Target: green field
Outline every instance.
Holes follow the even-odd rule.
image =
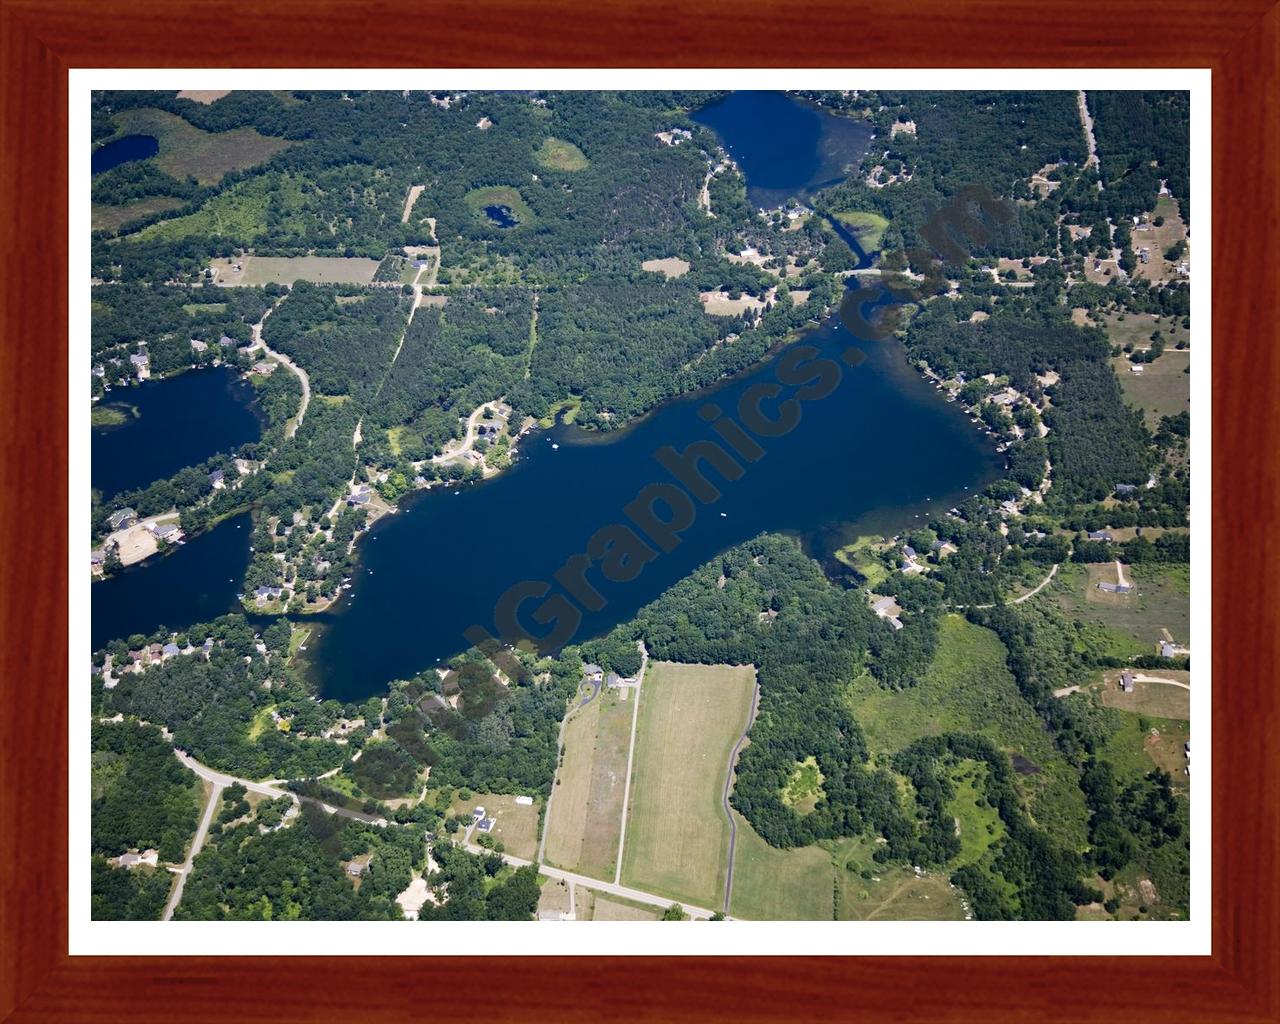
[[[747,723],[754,685],[753,667],[690,665],[650,662],[642,688],[622,875],[622,883],[708,908],[722,905],[730,831],[721,802],[730,754]]]
[[[589,166],[589,161],[579,148],[572,143],[553,137],[548,137],[534,154],[535,160],[545,169],[570,172],[582,170]]]
[[[834,214],[835,218],[853,233],[864,250],[868,252],[878,249],[885,230],[890,222],[879,214],[873,212],[857,211],[841,211]]]
[[[616,868],[624,786],[634,702],[619,700],[615,693],[604,691],[571,717],[565,725],[563,762],[559,770],[547,828],[545,855],[549,864],[612,882]]]
[[[1154,429],[1162,416],[1173,415],[1190,410],[1190,376],[1186,371],[1190,364],[1190,349],[1179,351],[1167,347],[1163,354],[1154,361],[1143,365],[1143,373],[1139,375],[1131,372],[1131,363],[1126,356],[1115,357],[1111,361],[1120,382],[1127,402],[1144,410],[1144,419],[1149,428]]]
[[[1128,654],[1154,654],[1161,628],[1168,629],[1175,641],[1186,644],[1189,640],[1190,622],[1190,582],[1188,566],[1146,563],[1129,566],[1125,570],[1136,590],[1128,594],[1112,594],[1099,591],[1096,586],[1097,579],[1115,580],[1113,563],[1086,566],[1063,564],[1049,589],[1052,599],[1071,617],[1100,623],[1126,641]]]
[[[911,867],[879,865],[873,860],[874,844],[864,837],[828,844],[835,866],[835,889],[838,896],[836,915],[838,920],[964,920],[966,911],[962,904],[960,891],[951,887],[947,872],[927,872],[917,876]]]
[[[753,920],[831,920],[833,916],[833,868],[830,854],[820,847],[814,846],[785,850],[772,847],[754,831],[746,819],[734,811],[738,829],[735,851],[734,881],[731,902],[731,916]]]
[[[921,737],[952,732],[974,733],[986,736],[1011,755],[1019,755],[1030,762],[1034,769],[1018,778],[1032,817],[1058,840],[1077,849],[1085,847],[1086,811],[1075,773],[1058,752],[1037,714],[1021,695],[1005,662],[1006,652],[997,635],[956,615],[947,615],[941,622],[938,648],[927,673],[912,687],[897,692],[882,688],[867,674],[851,683],[847,700],[874,757],[880,763]]]
[[[228,172],[253,166],[263,162],[294,143],[283,139],[267,137],[250,128],[240,128],[218,133],[205,132],[177,115],[153,108],[137,108],[120,111],[112,116],[119,129],[116,135],[142,134],[154,136],[159,143],[159,152],[153,159],[159,169],[181,181],[191,176],[202,185],[217,184]]]
[[[264,174],[236,184],[209,199],[195,212],[185,216],[156,223],[129,237],[135,240],[156,240],[175,241],[192,235],[227,236],[249,244],[267,231],[268,210],[274,211],[287,224],[295,223],[290,215],[303,207],[305,199],[301,189],[302,179],[296,176]],[[297,221],[295,226],[302,227],[303,221]]]

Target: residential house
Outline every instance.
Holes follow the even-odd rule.
[[[491,833],[496,824],[496,820],[491,817],[482,817],[477,823],[475,827],[479,831],[486,833]]]
[[[181,535],[181,529],[174,523],[160,524],[156,523],[150,527],[150,532],[159,540],[167,542],[172,542],[177,540]]]
[[[162,647],[162,659],[167,660],[170,658],[178,656],[181,652],[180,648],[175,643],[171,642]]]
[[[148,849],[140,853],[136,851],[129,851],[116,858],[111,862],[122,868],[131,869],[142,866],[158,867],[158,851],[154,849]]]
[[[111,530],[114,531],[134,525],[137,521],[137,513],[132,507],[126,507],[116,511],[109,516],[108,521]]]
[[[270,600],[277,600],[283,595],[283,589],[279,587],[260,586],[254,590],[255,603],[259,604],[263,604]]]
[[[1095,531],[1089,531],[1087,535],[1089,540],[1109,543],[1113,541],[1114,537],[1109,531],[1103,530],[1097,530]]]
[[[225,488],[225,475],[222,469],[212,471],[208,476],[209,482],[213,489],[217,490]]]
[[[603,669],[597,665],[588,663],[583,665],[583,672],[585,680],[597,682],[601,681],[603,674]]]
[[[207,343],[198,339],[190,339],[190,345],[192,350],[197,353],[202,353],[207,351],[208,347]]]
[[[1134,675],[1130,670],[1125,670],[1120,677],[1120,687],[1123,692],[1128,693],[1132,693],[1134,689]]]
[[[1114,488],[1116,495],[1128,495],[1133,493],[1137,490],[1137,486],[1132,484],[1116,484]]]

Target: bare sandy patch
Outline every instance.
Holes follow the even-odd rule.
[[[794,289],[790,291],[791,298],[796,306],[802,305],[808,301],[811,294],[811,290],[805,289]]]
[[[182,90],[177,93],[177,98],[189,99],[199,103],[207,105],[212,103],[225,96],[229,95],[232,90]]]
[[[776,294],[776,288],[771,288],[764,298],[761,298],[744,293],[737,299],[730,298],[728,292],[720,290],[700,292],[700,298],[707,314],[719,316],[737,316],[748,310],[761,311],[767,303],[774,301]]]
[[[667,279],[679,278],[690,270],[690,264],[682,259],[671,257],[670,258],[652,259],[646,260],[641,263],[641,268],[646,271],[662,273]]]
[[[425,185],[411,185],[408,191],[402,215],[402,223],[408,223],[411,212],[415,203],[425,189]]]
[[[980,322],[989,319],[989,314],[984,311],[979,310],[975,310],[969,318],[969,322]]]

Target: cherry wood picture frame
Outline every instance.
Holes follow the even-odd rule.
[[[1271,534],[1277,525],[1280,356],[1277,352],[1280,163],[1275,134],[1280,107],[1280,8],[1267,0],[1045,3],[1028,0],[931,0],[899,5],[802,0],[776,5],[750,0],[729,6],[578,0],[514,0],[468,5],[281,0],[232,6],[182,0],[0,0],[0,48],[4,78],[0,140],[0,235],[3,239],[0,502],[0,689],[0,1019],[8,1021],[393,1021],[468,1007],[487,1021],[728,1020],[1203,1022],[1280,1021],[1280,813],[1276,743],[1280,596]],[[1207,67],[1212,69],[1215,188],[1213,199],[1213,572],[1213,950],[1207,957],[843,957],[790,959],[621,957],[375,958],[336,948],[332,957],[70,957],[67,952],[67,689],[68,69],[79,67]],[[1141,952],[1143,928],[1120,925]]]

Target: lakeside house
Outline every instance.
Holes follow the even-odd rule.
[[[263,604],[270,600],[277,600],[283,595],[283,588],[278,587],[261,586],[255,589],[254,594],[255,603],[259,604]]]
[[[112,531],[114,531],[129,527],[136,524],[138,518],[135,510],[130,507],[124,507],[111,514],[108,518],[108,523]]]
[[[208,476],[209,484],[216,490],[225,488],[225,476],[224,471],[219,469],[212,472]]]
[[[219,339],[218,345],[223,348],[231,348],[236,346],[235,340],[224,334]]]
[[[583,665],[584,681],[600,682],[603,677],[603,669],[597,665],[588,663]]]
[[[207,351],[208,347],[207,343],[198,339],[191,339],[190,342],[191,349],[195,352],[200,353]]]
[[[175,643],[171,642],[164,645],[162,649],[162,661],[167,659],[181,655],[181,650]]]
[[[366,506],[370,501],[373,493],[367,484],[361,484],[350,493],[347,499],[347,503],[349,507]]]
[[[129,358],[130,363],[134,366],[139,380],[144,380],[149,378],[150,374],[149,361],[149,357],[145,351],[137,353],[131,354]]]

